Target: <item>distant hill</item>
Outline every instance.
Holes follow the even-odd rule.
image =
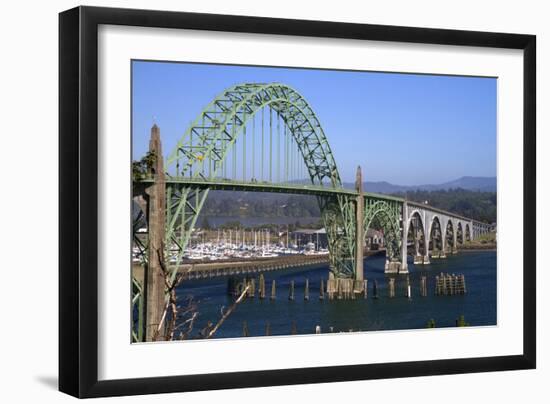
[[[456,180],[440,184],[433,184],[413,186],[404,186],[396,185],[386,182],[364,182],[364,190],[368,192],[388,194],[404,197],[410,200],[420,202],[428,200],[430,205],[482,221],[490,223],[496,221],[496,177],[463,177]],[[209,216],[216,216],[287,217],[305,218],[310,217],[319,217],[320,213],[316,196],[238,191],[211,191],[201,214]],[[344,187],[353,189],[354,183],[345,183]],[[301,183],[306,181],[294,182]]]
[[[458,189],[458,188],[471,191],[490,192],[496,192],[497,185],[496,181],[496,177],[479,177],[465,176],[455,180],[439,184],[430,184],[409,186],[392,184],[386,181],[374,182],[363,182],[363,191],[376,193],[391,194],[420,190],[424,191],[441,190]],[[343,187],[350,188],[354,188],[354,183],[345,183]]]
[[[487,223],[491,223],[496,222],[497,193],[489,191],[478,191],[466,190],[462,188],[454,188],[443,190],[416,190],[393,194],[400,197],[405,197],[407,200],[422,203],[426,201],[433,207],[456,213],[463,216]]]

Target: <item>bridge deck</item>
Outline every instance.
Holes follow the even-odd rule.
[[[219,190],[245,191],[262,192],[288,193],[295,194],[319,195],[336,194],[357,195],[357,191],[343,188],[336,188],[328,186],[321,186],[306,184],[273,183],[265,182],[245,182],[230,180],[217,179],[209,180],[169,177],[167,177],[166,184],[175,185],[179,184],[187,186],[195,186]]]
[[[420,208],[429,210],[434,212],[439,213],[455,218],[467,221],[477,222],[475,220],[459,215],[455,213],[449,212],[441,209],[435,208],[432,206],[417,202],[407,201],[408,206],[414,206]]]
[[[216,179],[212,180],[192,179],[180,177],[168,177],[165,183],[170,185],[195,186],[217,190],[243,191],[299,194],[316,195],[343,194],[353,196],[357,196],[358,192],[353,189],[305,184],[274,183],[264,182],[245,182],[229,180]],[[363,196],[378,199],[404,202],[403,198],[382,194],[363,192]],[[139,182],[150,183],[154,181],[147,179]]]
[[[167,176],[166,183],[168,185],[193,186],[203,188],[209,188],[213,190],[238,191],[261,192],[283,193],[292,194],[313,195],[317,196],[342,194],[352,196],[357,196],[358,192],[354,189],[342,188],[338,188],[308,184],[271,183],[267,182],[250,182],[219,179],[208,180],[184,177],[175,177]],[[421,203],[409,201],[402,198],[379,193],[362,192],[363,196],[375,199],[395,201],[403,203],[406,201],[408,205],[414,206],[432,211],[463,220],[481,223],[466,217]],[[154,182],[152,179],[144,179],[138,182],[145,184]]]

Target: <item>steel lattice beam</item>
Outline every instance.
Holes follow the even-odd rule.
[[[331,150],[319,120],[305,99],[294,88],[278,83],[267,84],[249,83],[237,85],[227,89],[203,109],[167,158],[165,166],[169,176],[201,181],[212,180],[221,176],[220,168],[226,159],[231,148],[242,134],[246,125],[258,111],[268,108],[280,116],[292,137],[302,157],[312,184],[316,186],[342,189],[341,179]],[[319,196],[318,198],[330,246],[331,270],[336,276],[345,277],[353,276],[355,250],[354,209],[352,201],[345,193],[329,196]],[[170,219],[167,226],[166,240],[168,245],[176,239],[175,234],[179,232],[178,245],[180,249],[176,263],[180,261],[208,192],[198,187],[172,184],[168,186],[171,197],[168,203]]]

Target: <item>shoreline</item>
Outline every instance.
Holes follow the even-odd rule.
[[[490,246],[483,248],[485,247],[478,247],[478,246],[470,248],[463,248],[459,249],[459,253],[462,252],[475,252],[492,251],[496,252],[497,250],[497,246],[495,245],[490,245]]]

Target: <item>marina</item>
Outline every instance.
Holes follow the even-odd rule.
[[[279,233],[275,235],[268,229],[258,230],[230,229],[226,231],[219,229],[215,231],[195,231],[187,247],[182,251],[175,243],[170,246],[169,262],[172,263],[193,261],[198,262],[225,260],[239,260],[272,258],[298,255],[315,256],[326,256],[330,253],[326,247],[326,242],[322,243],[319,236],[321,232],[317,231],[315,239],[310,236],[307,242],[295,232],[291,236],[288,231]],[[145,250],[136,244],[132,251],[133,263],[140,263]],[[146,229],[140,229],[137,234],[146,235]]]

